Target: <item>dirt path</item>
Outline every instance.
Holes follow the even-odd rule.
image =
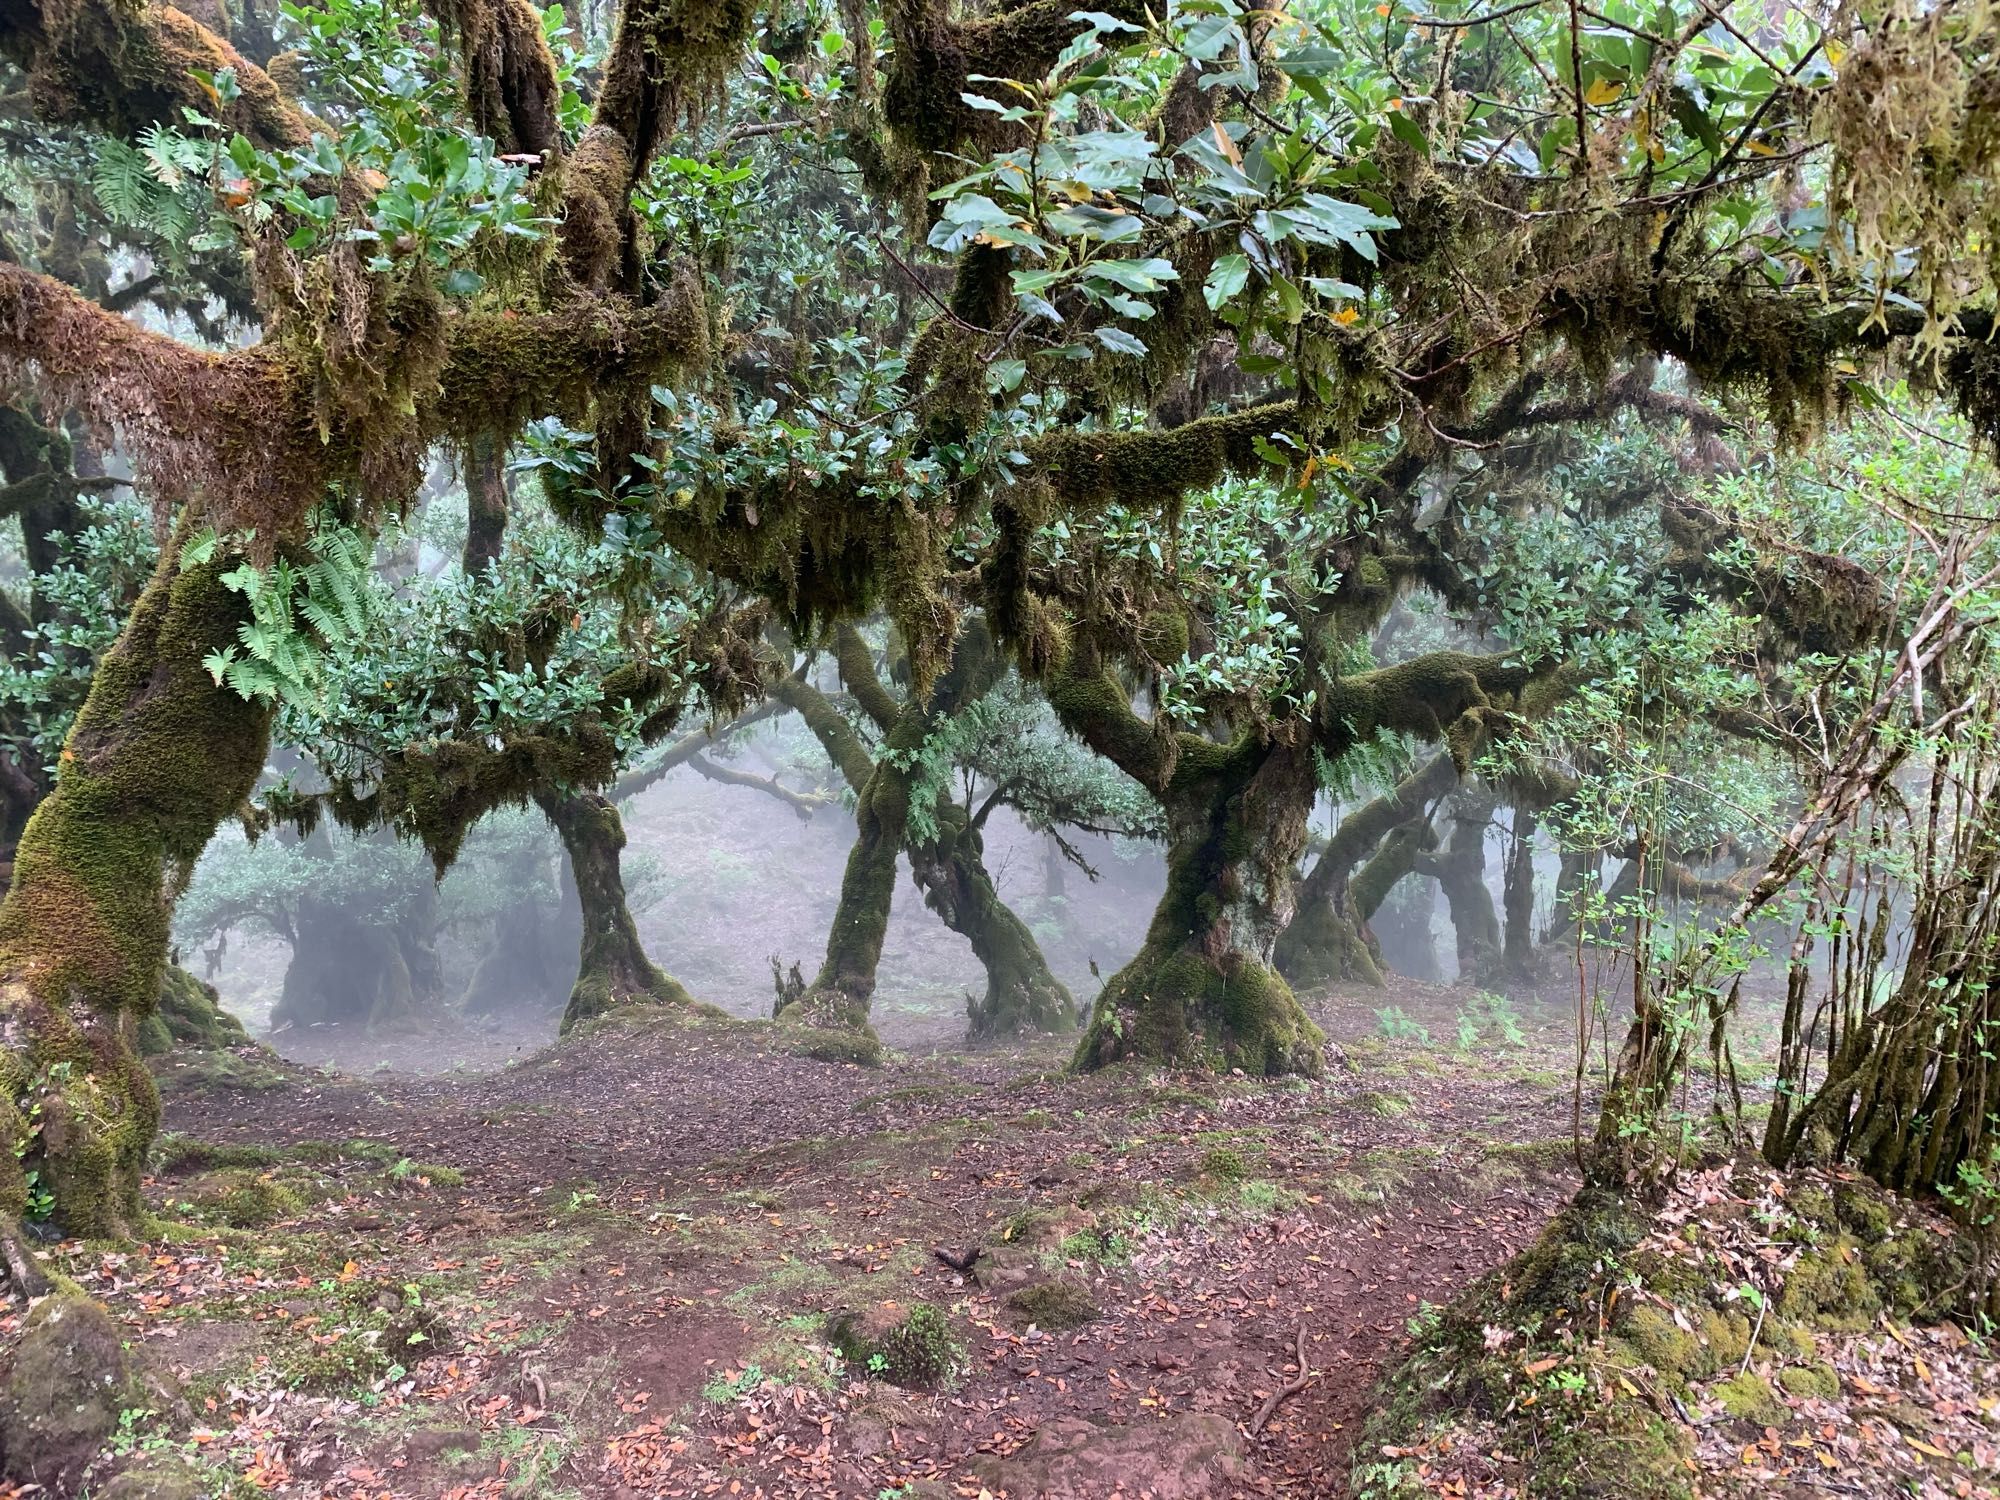
[[[488,1075],[348,1079],[297,1070],[276,1087],[172,1092],[158,1197],[180,1219],[214,1226],[124,1255],[69,1249],[70,1268],[183,1383],[186,1410],[165,1409],[130,1447],[277,1494],[370,1497],[892,1496],[1333,1495],[1344,1493],[1350,1435],[1375,1373],[1416,1320],[1531,1239],[1560,1197],[1569,1105],[1539,1043],[1458,1050],[1356,1038],[1325,1081],[1310,1085],[1125,1072],[1073,1080],[1054,1049],[854,1068],[774,1052],[764,1029],[636,1022]],[[889,1323],[920,1302],[944,1309],[957,1373],[936,1390],[903,1390],[828,1347],[830,1313]],[[1248,1421],[1296,1371],[1301,1326],[1311,1378],[1252,1437]]]

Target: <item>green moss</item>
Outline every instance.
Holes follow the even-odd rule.
[[[1007,1307],[1042,1329],[1053,1331],[1062,1331],[1081,1326],[1103,1315],[1087,1290],[1075,1282],[1058,1278],[1017,1290],[1007,1298]]]
[[[1242,1154],[1231,1147],[1215,1147],[1204,1153],[1197,1164],[1197,1169],[1202,1176],[1229,1182],[1238,1181],[1247,1176],[1249,1168]]]
[[[1809,1366],[1789,1366],[1779,1370],[1777,1378],[1780,1385],[1786,1392],[1801,1399],[1834,1400],[1839,1398],[1841,1388],[1838,1374],[1831,1365],[1824,1362]]]
[[[182,570],[179,537],[172,539],[120,638],[102,659],[60,758],[56,790],[37,807],[18,843],[13,888],[0,909],[0,998],[22,1043],[0,1066],[0,1093],[13,1117],[0,1120],[55,1194],[57,1219],[68,1232],[119,1238],[144,1222],[138,1183],[160,1114],[155,1084],[134,1050],[139,1025],[160,999],[168,945],[165,874],[192,865],[223,818],[235,811],[262,771],[270,711],[216,684],[201,664],[204,655],[235,643],[243,602],[220,582],[230,557]],[[15,1152],[0,1151],[0,1201],[17,1197]],[[28,1138],[17,1111],[31,1093],[42,1114],[39,1136]]]
[[[1654,1304],[1644,1303],[1633,1308],[1626,1316],[1620,1328],[1620,1334],[1642,1361],[1670,1380],[1680,1384],[1709,1373],[1715,1361],[1694,1334],[1680,1328],[1670,1315]]]
[[[1768,1381],[1754,1371],[1743,1371],[1713,1385],[1709,1394],[1730,1416],[1764,1426],[1779,1417],[1782,1409]]]
[[[942,1309],[930,1303],[920,1302],[906,1306],[888,1302],[863,1311],[843,1310],[830,1317],[825,1327],[826,1338],[861,1376],[882,1378],[906,1387],[927,1388],[944,1383],[964,1360],[964,1350]]]
[[[1395,1092],[1372,1090],[1359,1095],[1358,1103],[1368,1112],[1384,1119],[1400,1119],[1408,1116],[1413,1111],[1413,1103],[1407,1095]]]
[[[1858,1248],[1852,1239],[1844,1236],[1834,1242],[1805,1252],[1788,1274],[1777,1303],[1778,1311],[1788,1319],[1838,1328],[1856,1329],[1870,1327],[1881,1307],[1880,1298],[1870,1282]]]

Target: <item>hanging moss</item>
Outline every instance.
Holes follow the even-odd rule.
[[[87,123],[116,136],[131,137],[148,125],[182,126],[184,109],[194,109],[266,148],[302,146],[311,134],[308,119],[288,101],[264,71],[245,59],[227,40],[180,9],[164,5],[134,6],[99,0],[46,0],[32,10],[33,21],[17,21],[0,28],[0,51],[27,75],[29,96],[37,116],[45,121]],[[195,74],[234,70],[241,93],[226,105]]]
[[[555,63],[543,34],[540,15],[527,0],[436,0],[428,7],[455,40],[465,79],[466,105],[477,129],[506,153],[550,153],[561,145]]]

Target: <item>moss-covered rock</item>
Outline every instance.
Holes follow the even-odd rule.
[[[1044,1330],[1062,1331],[1082,1326],[1102,1316],[1101,1310],[1086,1288],[1073,1280],[1057,1278],[1016,1290],[1005,1301],[1009,1309]]]
[[[1763,1426],[1778,1415],[1779,1403],[1769,1382],[1755,1371],[1741,1371],[1711,1386],[1709,1394],[1729,1416]]]
[[[961,1363],[965,1353],[943,1310],[930,1303],[882,1302],[861,1310],[842,1309],[829,1317],[824,1328],[827,1339],[862,1376],[880,1378],[905,1387],[930,1388],[946,1382]]]
[[[101,1305],[76,1293],[58,1293],[39,1302],[29,1314],[0,1403],[0,1450],[8,1477],[24,1483],[38,1483],[56,1495],[76,1493],[83,1472],[118,1425],[120,1412],[141,1400],[119,1329]]]

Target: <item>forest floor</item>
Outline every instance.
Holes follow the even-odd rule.
[[[1569,1014],[1555,1005],[1498,1020],[1457,992],[1406,985],[1384,1030],[1381,994],[1313,1002],[1336,1045],[1325,1080],[1276,1082],[1127,1071],[1069,1078],[1060,1046],[899,1060],[872,1070],[777,1051],[770,1027],[632,1016],[522,1062],[485,1073],[339,1075],[253,1057],[162,1061],[168,1135],[150,1189],[175,1228],[156,1243],[115,1251],[69,1243],[56,1257],[179,1388],[113,1440],[120,1462],[197,1475],[197,1489],[338,1497],[941,1496],[1342,1495],[1351,1439],[1376,1374],[1430,1311],[1531,1241],[1570,1191]],[[894,1354],[953,1367],[934,1391],[898,1389],[888,1360],[844,1359],[827,1330],[830,1314],[887,1327],[924,1302],[946,1313],[941,1336],[905,1335]]]

